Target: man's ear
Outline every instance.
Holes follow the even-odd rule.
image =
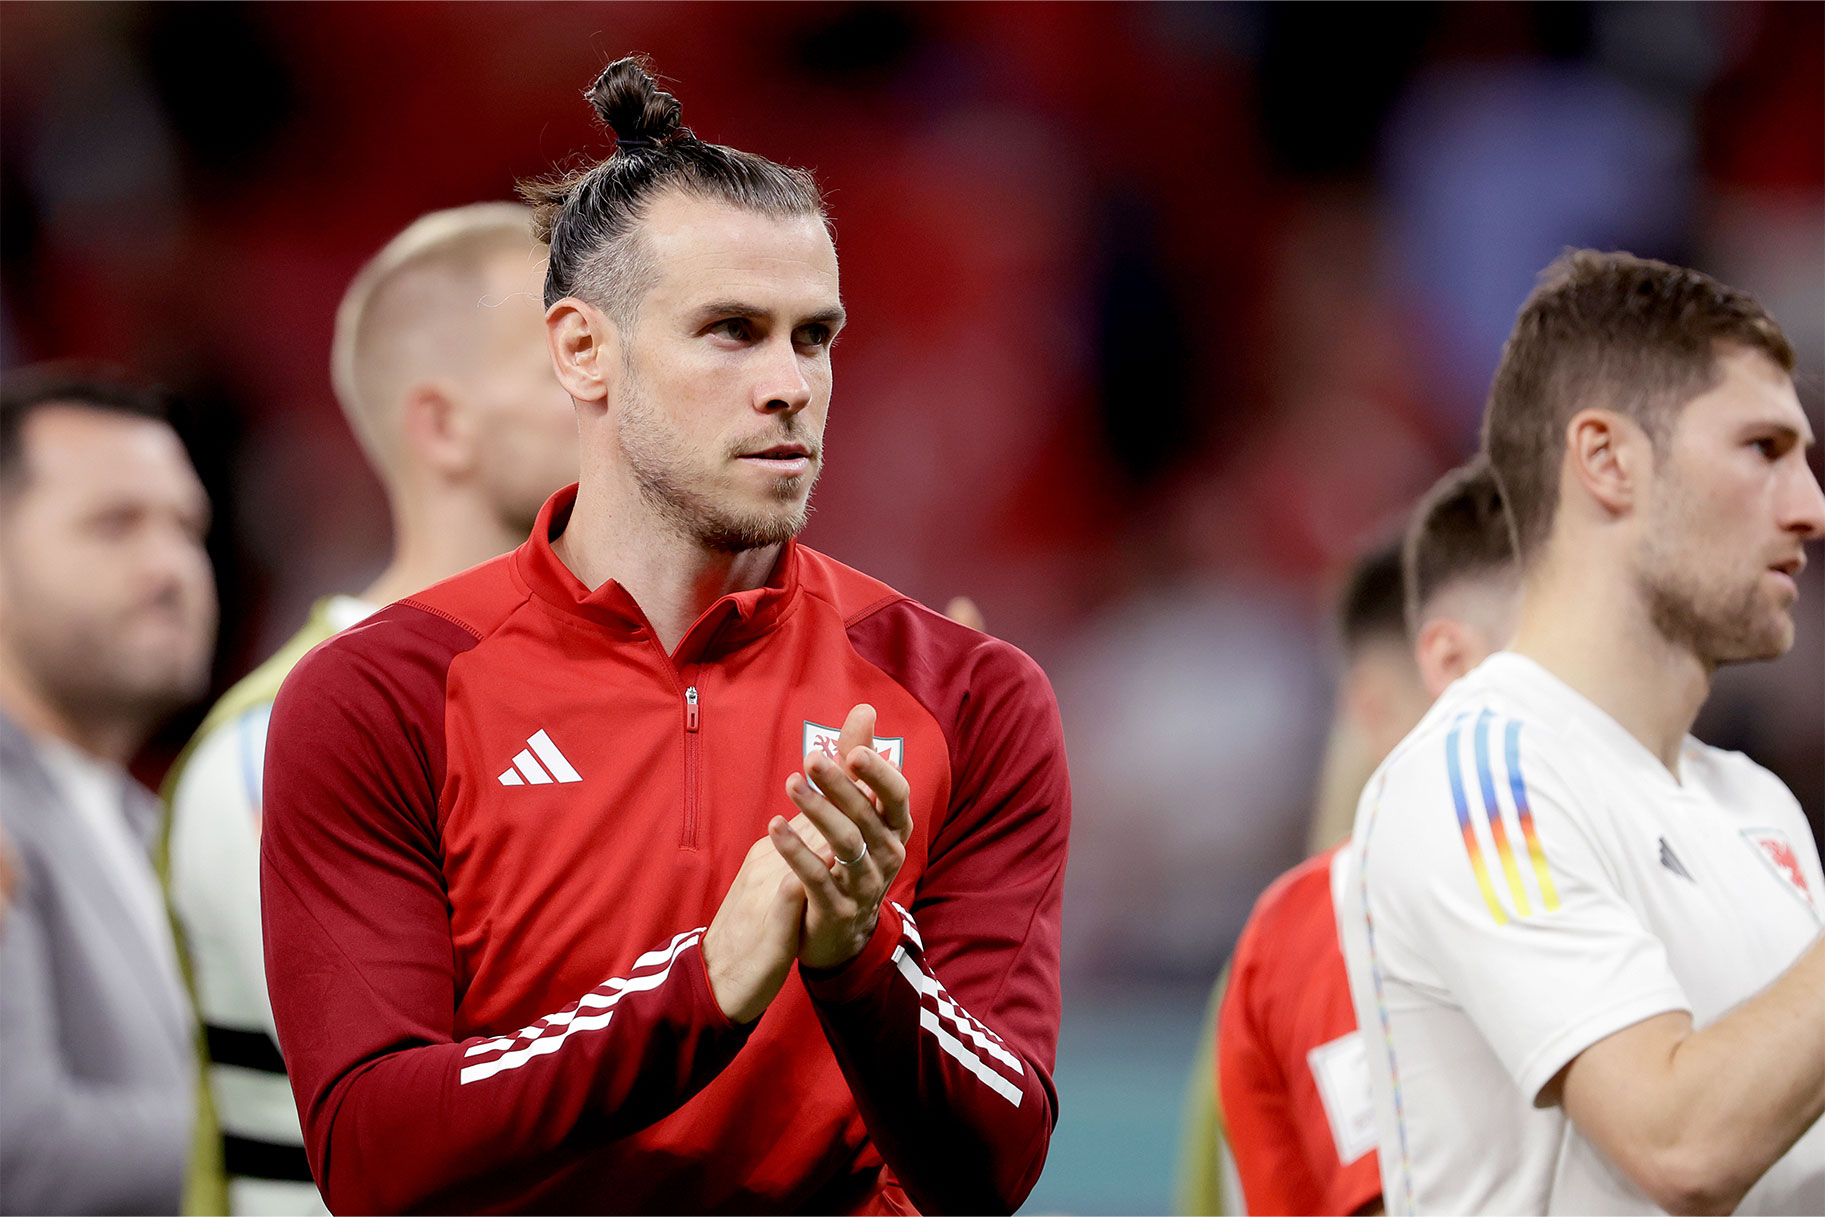
[[[1478,631],[1468,623],[1441,616],[1432,618],[1423,624],[1415,641],[1414,655],[1427,696],[1435,701],[1450,684],[1480,664],[1490,650]]]
[[[1653,458],[1651,439],[1633,419],[1606,408],[1589,408],[1576,413],[1567,424],[1564,476],[1612,516],[1625,515],[1636,506],[1651,474]]]
[[[477,421],[454,384],[445,380],[419,382],[409,388],[402,401],[402,432],[406,445],[417,457],[418,463],[448,479],[460,479],[472,472],[477,460]]]
[[[566,297],[552,304],[545,317],[548,348],[558,382],[577,403],[601,403],[606,401],[621,369],[620,332],[598,308],[574,297]]]

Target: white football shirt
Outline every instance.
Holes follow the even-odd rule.
[[[1586,1047],[1653,1014],[1687,1009],[1701,1028],[1771,983],[1820,935],[1825,889],[1817,848],[1795,799],[1779,780],[1743,756],[1685,740],[1676,777],[1618,723],[1535,662],[1502,652],[1453,685],[1372,778],[1360,802],[1338,916],[1354,1002],[1368,1043],[1385,1200],[1390,1213],[1655,1213],[1662,1210],[1582,1137],[1560,1108],[1533,1105],[1542,1087]],[[1819,1123],[1771,1168],[1743,1200],[1741,1213],[1825,1213],[1825,1122]]]
[[[263,1035],[277,1051],[277,1037],[266,988],[261,912],[259,827],[262,813],[264,757],[272,703],[284,676],[307,647],[364,619],[378,607],[349,596],[332,596],[315,604],[303,631],[228,694],[229,700],[244,693],[234,714],[213,713],[170,776],[169,901],[185,938],[196,1005],[210,1048],[206,1074],[220,1132],[248,1143],[282,1147],[301,1154],[304,1141],[292,1091],[284,1073],[218,1060],[217,1034]],[[328,1214],[316,1187],[309,1181],[255,1176],[225,1169],[228,1212],[239,1217],[277,1217]],[[237,1165],[224,1152],[224,1169]]]

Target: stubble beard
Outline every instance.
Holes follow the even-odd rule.
[[[691,456],[669,433],[630,368],[617,421],[617,442],[647,506],[669,527],[708,550],[732,554],[782,544],[803,530],[810,512],[810,492],[821,469],[821,459],[815,459],[808,474],[773,480],[772,488],[778,510],[741,510],[720,502],[700,488],[701,476],[694,476]],[[778,442],[800,442],[816,449],[799,425],[796,414],[785,416]],[[738,448],[717,454],[720,462],[731,461],[747,449]]]
[[[178,649],[124,638],[132,623],[128,614],[108,621],[65,612],[47,619],[45,605],[12,606],[6,649],[39,692],[59,712],[74,722],[115,725],[142,739],[166,719],[207,692],[211,655],[207,640],[199,640],[193,649]],[[198,621],[195,628],[213,637],[214,625]]]
[[[1637,557],[1635,579],[1650,623],[1659,635],[1674,646],[1689,651],[1710,669],[1729,664],[1773,660],[1785,654],[1794,641],[1794,626],[1789,613],[1769,600],[1759,576],[1738,586],[1718,569],[1701,569],[1678,539],[1694,534],[1684,521],[1668,521]]]

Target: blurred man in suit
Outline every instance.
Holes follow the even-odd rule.
[[[203,545],[209,510],[206,495],[156,393],[106,379],[48,369],[10,374],[0,396],[0,818],[17,852],[21,886],[0,947],[0,1211],[61,1213],[178,1211],[194,1090],[193,1026],[148,848],[158,820],[156,802],[124,768],[161,720],[206,689],[216,621],[215,585]]]

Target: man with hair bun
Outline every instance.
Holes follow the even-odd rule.
[[[510,549],[523,538],[545,497],[575,476],[578,458],[574,413],[550,371],[537,292],[543,252],[532,239],[530,210],[517,203],[493,201],[429,213],[395,236],[353,277],[337,314],[331,359],[332,380],[340,405],[387,492],[395,535],[390,563],[373,584],[357,595],[336,594],[317,601],[301,631],[219,700],[167,778],[169,900],[187,952],[194,994],[204,1025],[211,1113],[192,1171],[191,1207],[235,1214],[321,1212],[268,1004],[260,922],[259,841],[265,802],[261,771],[273,701],[290,668],[315,644],[367,618],[379,607]]]
[[[1255,904],[1224,976],[1210,1043],[1195,1079],[1212,1129],[1188,1146],[1186,1203],[1189,1211],[1261,1214],[1351,1214],[1379,1207],[1381,1191],[1365,1057],[1338,939],[1335,882],[1343,842],[1337,842],[1275,880]],[[1480,456],[1443,476],[1412,511],[1403,537],[1363,554],[1352,571],[1338,609],[1345,659],[1340,714],[1383,758],[1442,692],[1505,642],[1513,629],[1518,592],[1509,528],[1492,473]],[[1225,1166],[1235,1171],[1232,1186],[1219,1183]]]
[[[603,162],[526,190],[550,247],[545,322],[551,361],[581,420],[581,483],[551,497],[520,549],[385,609],[305,657],[278,696],[267,757],[262,882],[270,995],[316,1178],[334,1211],[1011,1212],[1038,1179],[1054,1124],[1060,904],[1070,806],[1061,730],[1049,684],[1030,658],[796,542],[822,462],[834,340],[845,322],[835,253],[819,187],[807,173],[695,138],[638,60],[607,67],[588,95],[617,144]]]
[[[1384,1195],[1390,1212],[1815,1213],[1825,1210],[1825,879],[1808,825],[1789,791],[1746,757],[1707,747],[1687,734],[1719,665],[1778,657],[1790,647],[1803,544],[1825,533],[1825,499],[1805,459],[1813,437],[1790,378],[1794,353],[1772,317],[1750,297],[1696,272],[1626,255],[1576,251],[1553,263],[1522,308],[1490,389],[1483,442],[1516,532],[1523,601],[1514,643],[1453,686],[1371,780],[1360,804],[1339,917],[1355,1006],[1369,1039]]]

